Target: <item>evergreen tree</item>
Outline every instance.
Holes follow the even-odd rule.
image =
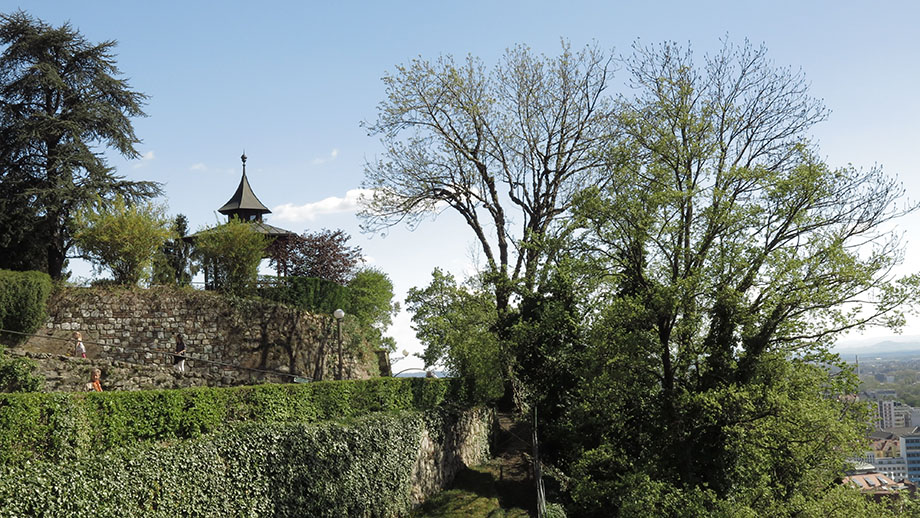
[[[147,96],[132,90],[116,66],[113,51],[116,42],[91,43],[68,24],[53,28],[21,11],[0,16],[0,122],[0,267],[43,270],[57,280],[65,275],[66,260],[73,243],[73,214],[98,196],[108,201],[120,194],[130,203],[158,195],[160,188],[157,183],[128,181],[114,173],[99,148],[112,148],[129,159],[139,156],[134,146],[140,142],[134,133],[130,118],[144,115],[142,105]]]

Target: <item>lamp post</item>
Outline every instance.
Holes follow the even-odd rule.
[[[345,315],[344,311],[341,309],[336,309],[333,314],[333,315],[337,322],[338,357],[338,373],[336,379],[341,380],[343,379],[343,367],[342,344],[342,333],[341,328],[342,320]]]

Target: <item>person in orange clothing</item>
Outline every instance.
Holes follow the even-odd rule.
[[[97,368],[92,371],[90,386],[91,385],[93,391],[101,392],[102,390],[100,381],[101,375],[101,370]]]

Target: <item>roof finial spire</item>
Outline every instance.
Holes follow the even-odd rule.
[[[243,174],[245,177],[245,170],[247,157],[244,150],[242,155],[241,156],[242,165],[243,169]]]

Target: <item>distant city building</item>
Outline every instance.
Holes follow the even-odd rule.
[[[872,462],[878,472],[886,476],[895,481],[900,481],[908,479],[908,475],[906,459],[900,457],[884,458],[876,458],[874,462]]]
[[[907,407],[910,408],[911,421],[912,425],[920,425],[920,407]]]
[[[912,408],[905,405],[897,404],[894,409],[895,427],[908,427],[912,426],[914,422],[912,416]]]
[[[887,438],[885,439],[875,439],[872,443],[872,454],[874,458],[891,458],[900,456],[900,446],[898,438]],[[868,460],[867,462],[874,465],[874,460]]]
[[[897,498],[899,491],[915,489],[912,484],[907,484],[893,480],[889,477],[879,472],[862,472],[850,475],[843,479],[843,483],[854,487],[865,493],[869,493],[878,500],[885,497],[892,498]]]
[[[877,428],[882,429],[900,428],[912,426],[913,422],[912,413],[913,409],[899,402],[891,400],[879,400],[875,406],[875,419]]]
[[[901,456],[906,460],[907,476],[909,481],[915,483],[920,482],[920,431],[915,429],[910,433],[901,435],[899,439]]]
[[[882,429],[886,429],[895,427],[895,415],[894,410],[895,406],[895,402],[890,400],[885,400],[877,402],[877,426]]]
[[[846,477],[842,479],[843,484],[856,488],[866,495],[877,501],[884,499],[896,499],[901,497],[905,491],[910,495],[915,495],[917,487],[915,483],[902,479],[898,479],[881,472],[875,465],[856,461],[850,470],[846,471]]]

